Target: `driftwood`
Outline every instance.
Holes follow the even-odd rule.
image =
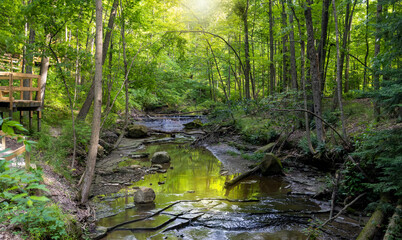
[[[225,182],[225,188],[230,187],[236,184],[245,178],[252,175],[256,173],[260,170],[260,165],[257,166],[250,170],[241,174],[238,176],[227,182]]]
[[[225,188],[230,187],[236,184],[245,178],[258,172],[262,173],[264,175],[272,175],[283,174],[282,171],[282,166],[280,161],[275,155],[271,153],[267,153],[264,157],[263,161],[257,166],[250,170],[241,174],[233,179],[225,183]]]

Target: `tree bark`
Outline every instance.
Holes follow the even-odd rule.
[[[288,85],[288,79],[287,75],[288,71],[287,67],[288,65],[288,58],[287,53],[288,51],[286,43],[287,43],[287,39],[288,37],[286,33],[284,33],[284,35],[282,37],[282,83],[283,89],[281,90],[285,91]],[[282,28],[285,29],[287,25],[287,18],[285,10],[285,0],[282,0],[282,11],[281,15],[282,21]]]
[[[274,23],[273,21],[272,4],[272,0],[269,0],[269,32],[270,52],[270,93],[271,95],[274,94],[275,86],[275,78],[276,72],[275,74],[274,55],[273,27]]]
[[[295,13],[295,11],[293,7],[291,7],[292,12],[298,24],[298,28],[300,37],[301,60],[301,67],[300,65],[301,71],[301,80],[303,91],[303,100],[304,108],[308,110],[307,97],[306,87],[305,70],[305,42],[302,40],[303,32],[302,33],[300,22]],[[315,151],[312,145],[311,139],[310,126],[309,121],[308,112],[304,112],[305,116],[305,122],[306,136],[310,152],[314,154],[316,152]]]
[[[364,65],[367,66],[367,59],[369,54],[369,50],[368,33],[368,24],[367,25],[366,23],[365,39],[366,47],[366,51]],[[365,67],[364,70],[363,87],[363,93],[366,89],[367,83],[367,67]],[[369,15],[369,0],[366,0],[366,22],[368,23]]]
[[[40,93],[42,104],[41,102],[41,107],[45,106],[44,105],[45,94],[47,79],[48,72],[49,66],[49,57],[45,56],[45,51],[42,56],[40,73],[41,77],[41,89]]]
[[[378,72],[380,71],[380,64],[378,63],[374,65],[374,73],[373,78],[374,88],[375,90],[379,90],[380,86],[380,81],[379,79],[380,77]],[[381,40],[379,34],[380,30],[378,26],[376,29],[375,44],[375,48],[374,57],[376,58],[380,52],[380,42]],[[377,102],[375,100],[374,103],[374,116],[378,121],[381,113],[380,108]],[[377,3],[377,9],[376,13],[377,23],[381,22],[380,21],[382,10],[382,5],[379,3]]]
[[[339,105],[341,116],[342,130],[343,136],[346,140],[347,139],[347,135],[346,131],[345,120],[343,109],[342,97],[342,93],[341,80],[342,82],[341,75],[341,66],[340,55],[339,36],[338,21],[336,8],[335,1],[336,0],[332,0],[335,26],[336,37],[337,57],[337,73],[336,78],[337,86],[337,90]]]
[[[290,68],[291,74],[291,85],[292,89],[297,90],[298,86],[297,79],[297,69],[296,62],[295,47],[295,43],[293,23],[293,13],[290,13],[289,16],[290,31],[289,35],[290,45],[290,60],[291,70]],[[291,0],[287,0],[289,1]]]
[[[96,0],[96,41],[95,64],[95,70],[94,93],[94,109],[92,125],[92,130],[88,155],[85,173],[81,190],[81,203],[86,203],[88,199],[93,178],[95,170],[96,159],[97,155],[99,138],[100,130],[101,116],[102,94],[102,49],[103,51],[102,42],[102,34],[103,30],[102,15],[102,0]]]
[[[105,39],[103,43],[103,50],[101,62],[103,67],[104,62],[105,62],[110,40],[114,25],[114,21],[116,16],[117,11],[117,7],[119,2],[118,0],[114,0],[112,8],[110,14],[107,30],[105,35]],[[94,93],[95,91],[94,87],[95,79],[94,79],[86,98],[86,99],[79,112],[77,116],[77,119],[81,120],[85,120],[86,117],[91,107],[92,103],[94,99]]]
[[[324,72],[326,50],[327,44],[328,27],[329,15],[329,6],[331,1],[329,0],[324,0],[323,3],[322,7],[321,26],[321,34],[320,41],[318,47],[319,68],[319,70],[321,78],[321,91],[323,91],[325,86],[325,76]]]
[[[245,8],[243,14],[242,18],[244,26],[244,40],[245,46],[244,44],[245,56],[245,65],[244,69],[245,83],[245,96],[248,100],[249,99],[251,98],[250,91],[250,72],[251,68],[250,64],[249,49],[248,24],[247,20],[248,18],[248,14],[249,0],[247,0],[247,3]]]
[[[314,112],[316,115],[321,117],[322,110],[321,109],[321,93],[320,80],[318,58],[318,54],[315,48],[314,32],[313,25],[311,10],[311,0],[307,0],[307,5],[304,12],[305,17],[306,21],[307,35],[307,43],[308,55],[310,62],[310,71],[312,86],[313,98]],[[320,143],[324,141],[323,128],[322,119],[315,117],[316,129],[317,139]]]

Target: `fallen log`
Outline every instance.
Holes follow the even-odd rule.
[[[271,153],[267,153],[261,163],[260,162],[257,166],[250,170],[241,174],[233,179],[225,183],[225,188],[230,187],[236,184],[247,177],[257,173],[260,173],[265,176],[278,175],[283,175],[282,169],[282,165],[279,159],[275,155]]]
[[[395,210],[395,212],[392,216],[388,226],[385,234],[383,240],[400,239],[401,235],[401,233],[397,231],[398,225],[399,223],[400,225],[400,217],[399,213],[401,210],[402,209],[402,205],[398,205]],[[398,235],[399,233],[399,237]]]

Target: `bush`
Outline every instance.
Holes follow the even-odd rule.
[[[400,172],[402,165],[402,128],[397,129],[378,131],[369,131],[361,135],[356,143],[357,147],[354,156],[359,157],[361,161],[361,165],[370,176],[371,180],[369,183],[365,183],[365,185],[377,193],[388,193],[400,197],[402,196],[402,176]]]
[[[56,205],[48,205],[49,199],[40,193],[48,191],[44,185],[40,183],[42,176],[41,171],[32,169],[31,173],[15,168],[9,168],[8,164],[4,159],[0,159],[0,187],[2,190],[0,193],[1,204],[0,202],[0,221],[4,224],[11,224],[15,225],[21,229],[33,239],[69,239],[66,229],[66,225],[64,221],[66,217]]]

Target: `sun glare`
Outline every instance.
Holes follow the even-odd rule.
[[[193,0],[194,5],[193,6],[196,10],[202,12],[206,12],[210,9],[212,2],[211,0]]]

